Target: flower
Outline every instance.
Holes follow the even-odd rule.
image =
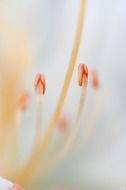
[[[106,185],[108,187],[108,186],[111,186],[111,184],[110,183],[112,183],[112,186],[115,183],[115,178],[118,178],[119,176],[118,172],[114,172],[115,174],[113,174],[113,172],[103,172],[103,171],[112,171],[111,167],[110,167],[110,163],[112,163],[117,161],[116,159],[112,157],[111,159],[110,156],[112,152],[114,154],[113,151],[114,150],[113,147],[115,148],[114,143],[113,144],[112,148],[110,147],[111,151],[108,151],[108,148],[106,152],[108,153],[109,152],[109,156],[108,157],[106,156],[108,154],[102,153],[103,149],[102,148],[98,151],[98,148],[96,146],[97,145],[99,148],[101,144],[101,146],[104,146],[104,143],[99,143],[99,142],[102,142],[102,139],[104,139],[107,132],[107,142],[105,143],[105,146],[108,143],[110,145],[107,146],[112,145],[110,141],[110,139],[113,140],[113,138],[110,138],[110,137],[113,137],[113,131],[112,128],[110,128],[108,130],[104,128],[108,128],[105,126],[103,129],[103,126],[106,125],[106,117],[104,117],[105,118],[105,122],[102,122],[102,125],[100,126],[100,128],[96,129],[97,132],[97,135],[96,135],[98,139],[98,143],[95,144],[92,143],[94,148],[93,151],[90,150],[90,148],[88,149],[88,146],[87,146],[88,151],[86,151],[85,160],[83,161],[84,167],[83,171],[85,171],[86,174],[83,176],[83,180],[82,180],[84,185],[85,184],[88,183],[88,181],[90,181],[90,184],[93,184],[93,188],[92,187],[90,188],[89,186],[91,185],[88,184],[88,187],[91,189],[91,188],[94,189],[96,185],[96,182],[101,184],[101,187],[104,187]],[[91,48],[88,48],[86,49],[86,56],[87,56],[84,60],[87,60],[88,59],[88,61],[85,62],[94,62],[95,63],[106,60],[106,62],[105,65],[107,65],[108,62],[111,65],[111,63],[109,59],[111,57],[111,60],[113,62],[113,59],[112,58],[115,57],[115,53],[113,53],[112,49],[111,48],[113,48],[113,46],[111,47],[110,39],[107,42],[104,42],[105,45],[108,42],[108,44],[106,45],[107,48],[109,46],[109,48],[108,49],[112,51],[108,51],[106,52],[106,57],[107,57],[105,60],[105,56],[104,59],[103,58],[102,56],[105,53],[103,45],[103,40],[106,39],[106,34],[108,34],[107,36],[109,36],[109,34],[106,31],[106,28],[102,25],[101,30],[98,29],[99,30],[99,32],[96,32],[97,29],[95,27],[93,28],[94,30],[92,30],[93,32],[89,33],[89,36],[92,34],[89,41],[89,37],[88,38],[86,38],[86,42],[88,40],[88,43],[90,47],[90,44],[91,44]],[[20,124],[20,118],[22,116],[22,111],[21,114],[19,114],[19,117],[15,117],[15,113],[14,111],[16,106],[16,104],[15,105],[14,107],[13,106],[11,108],[12,111],[9,111],[10,114],[7,114],[8,116],[7,118],[10,118],[10,119],[4,119],[4,117],[1,118],[4,119],[3,121],[6,123],[0,126],[8,126],[12,125],[13,126],[13,123],[15,123],[15,118],[18,120],[18,123]],[[111,87],[107,93],[111,93],[109,95],[113,92],[112,90],[113,82],[111,73],[113,71],[109,68],[107,66],[101,66],[101,71],[100,74],[102,75],[103,74],[103,77],[106,77],[106,79],[108,80],[108,83]],[[15,98],[14,101],[15,102],[15,99],[16,99],[16,103],[18,98],[21,100],[22,103],[22,98],[24,103],[23,105],[23,109],[26,109],[27,108],[27,98],[29,99],[29,97],[28,96],[22,96],[20,97],[20,92],[19,92],[17,87],[21,87],[20,83],[22,82],[22,79],[23,77],[20,78],[21,80],[18,81],[19,82],[15,89],[16,89],[16,92],[14,91],[14,96],[9,96],[11,97],[10,100],[13,100],[13,98]],[[11,149],[11,154],[8,152],[8,149],[7,149],[4,147],[4,150],[3,151],[7,150],[7,152],[4,152],[4,154],[1,154],[1,155],[5,155],[5,157],[3,156],[3,158],[8,158],[8,155],[11,155],[10,163],[8,163],[8,161],[6,161],[6,171],[8,171],[8,168],[10,169],[13,170],[13,168],[10,166],[10,163],[12,163],[13,159],[12,149]],[[52,89],[50,88],[51,93],[48,93],[48,91],[46,93],[44,97],[44,99],[46,99],[46,95],[48,96],[48,94],[50,95],[51,94],[51,100],[48,99],[48,101],[52,101],[53,100],[53,98],[57,99],[57,96],[56,89],[52,93]],[[68,123],[67,118],[64,117],[64,118],[59,121],[59,125],[61,125],[63,123],[63,130],[62,131],[64,131],[64,128],[67,128],[67,123]],[[95,33],[101,34],[101,32],[104,33],[102,30],[104,30],[105,32],[104,38],[96,38],[94,37],[94,32]],[[9,69],[7,69],[6,68],[2,70],[2,73],[3,73],[3,71],[6,71],[6,76],[8,76],[8,73],[11,73],[10,71],[11,71],[10,68]],[[57,81],[60,80],[60,77],[59,76],[60,74],[55,76],[52,76],[52,78],[55,78],[56,77]],[[96,44],[96,43],[93,42],[93,40],[100,43],[97,44],[97,48],[92,46],[92,44]],[[1,166],[4,166],[3,172],[5,172],[5,177],[8,176],[5,171],[5,164],[1,164]],[[8,93],[5,93],[6,94],[12,95],[10,92],[11,92],[12,89],[11,88],[8,88]],[[48,70],[51,70],[49,73],[49,75],[51,79],[51,71],[53,71],[52,68],[50,65],[51,69],[49,67]],[[106,107],[109,101],[109,106],[107,107],[112,106],[112,104],[110,104],[110,97],[107,100],[108,100],[108,102],[106,103]],[[9,142],[9,138],[7,138],[7,141],[6,141],[6,135],[3,136],[3,140],[5,140],[6,142],[8,141]],[[44,75],[47,76],[47,80],[46,81],[47,82],[47,89],[50,87],[48,86],[48,80],[49,77],[47,75]],[[105,132],[104,135],[98,131],[103,130]],[[75,98],[73,97],[73,93],[71,97],[72,97],[72,102],[74,102],[76,95]],[[69,110],[70,113],[71,115],[73,114],[73,110],[72,109]],[[114,96],[112,96],[111,103],[113,101],[114,102]],[[90,155],[89,152],[91,151],[92,152],[90,158],[87,155]],[[111,182],[111,177],[114,175],[113,181]],[[112,38],[113,42],[115,42],[115,38]],[[111,52],[114,56],[110,56],[110,54],[109,54]],[[15,60],[12,61],[13,64],[16,63]],[[40,102],[39,100],[39,98],[37,99],[37,103]],[[71,101],[66,101],[69,104],[71,103]],[[96,52],[96,49],[98,49],[99,46],[99,51]],[[118,74],[118,80],[120,78],[120,75]],[[55,88],[57,88],[57,83],[55,84]],[[19,162],[18,164],[16,163],[16,167],[17,165],[19,166],[20,164]],[[4,103],[6,103],[6,101],[0,101]],[[80,49],[80,51],[83,51],[83,48]],[[120,102],[117,97],[117,102]],[[53,60],[49,58],[50,59],[50,63]],[[52,106],[50,105],[50,109],[52,109]],[[11,132],[11,133],[8,133],[10,135],[10,134],[15,134]],[[112,164],[113,167],[112,168],[114,168],[115,165]],[[51,51],[53,55],[52,48],[51,48]],[[105,98],[104,102],[106,102],[106,98]],[[7,143],[3,143],[5,146]],[[82,163],[80,167],[82,169]],[[115,7],[117,11],[118,12],[118,9]],[[101,39],[98,41],[96,39]],[[25,63],[27,63],[27,61],[24,61]],[[22,93],[26,95],[27,93]],[[101,138],[101,141],[99,140],[99,138]],[[101,163],[99,167],[99,162]],[[54,62],[55,62],[55,59],[53,59]],[[26,70],[26,67],[23,69]],[[25,72],[22,70],[22,73]],[[13,76],[13,72],[12,73],[11,75]],[[104,73],[106,73],[107,72],[106,76]],[[13,147],[15,147],[14,149],[16,149],[16,147],[14,146]],[[83,53],[81,57],[83,57]],[[54,68],[54,70],[58,68]],[[98,84],[96,82],[93,83]],[[116,92],[117,95],[119,92],[117,93],[117,91]],[[117,123],[115,122],[117,127]],[[99,154],[101,157],[99,158]],[[46,163],[44,161],[42,163]],[[68,162],[68,166],[69,166],[69,162]],[[103,175],[102,172],[105,174]],[[105,22],[102,21],[105,24]],[[113,35],[110,36],[113,37]],[[90,57],[90,58],[87,58],[87,57]],[[14,65],[14,68],[16,64]],[[117,82],[120,82],[117,80]],[[51,83],[54,85],[54,83]],[[15,95],[17,93],[18,95]],[[52,97],[52,94],[53,94],[53,97]],[[8,110],[8,107],[6,106]],[[114,119],[115,119],[115,116],[114,116]],[[7,124],[6,121],[8,121]],[[99,134],[102,134],[102,135],[99,135]],[[94,141],[91,139],[91,141]],[[46,153],[49,154],[49,152]],[[94,171],[93,168],[95,168]],[[65,178],[65,175],[64,175],[64,178]],[[108,19],[109,21],[111,20]],[[118,22],[120,21],[117,20]],[[99,151],[102,150],[101,152]],[[115,17],[115,15],[113,17]],[[109,27],[112,28],[109,26],[108,29]],[[103,47],[102,49],[101,47]],[[21,48],[22,50],[23,48]],[[89,51],[89,49],[91,50]],[[62,52],[62,54],[64,53]],[[117,51],[116,53],[118,53]],[[76,71],[77,69],[75,69]],[[52,80],[52,82],[54,81]],[[7,100],[9,99],[7,98]],[[10,103],[11,101],[9,101]],[[43,103],[42,101],[41,103]],[[118,134],[117,132],[118,130],[116,132]],[[94,140],[96,142],[96,140]],[[116,142],[116,140],[114,142]],[[52,140],[51,142],[53,142]],[[60,145],[59,143],[58,145]],[[50,151],[52,151],[52,149]],[[44,154],[46,156],[46,154]],[[96,156],[96,154],[98,155]],[[88,159],[86,160],[86,158]],[[109,162],[109,164],[107,164]],[[98,171],[97,173],[96,171]],[[11,172],[13,174],[13,172]],[[9,177],[11,179],[11,177]],[[85,181],[83,181],[85,179]],[[100,185],[98,185],[100,187]],[[106,11],[109,12],[109,11]],[[90,26],[87,26],[90,27]],[[36,27],[33,27],[36,28]],[[83,58],[82,58],[83,61]],[[120,70],[120,67],[119,67]],[[76,107],[76,104],[75,107]],[[116,111],[119,112],[119,111]],[[31,120],[32,118],[30,119]],[[5,136],[5,139],[4,136]],[[9,148],[10,151],[10,148]],[[18,155],[15,155],[18,156]],[[11,165],[14,166],[14,165]],[[115,167],[116,168],[117,166]],[[119,172],[122,173],[122,172]],[[44,175],[45,173],[43,174]],[[71,179],[72,179],[72,176]],[[119,178],[120,179],[121,177]],[[108,8],[107,9],[108,10]],[[99,11],[98,12],[99,13]],[[91,19],[92,20],[92,18]],[[69,51],[68,52],[69,53]],[[12,70],[13,71],[13,69]],[[8,72],[7,71],[8,70]],[[120,86],[121,87],[121,85]],[[54,92],[54,94],[53,93]],[[3,106],[2,107],[3,108]],[[112,134],[112,136],[111,135]],[[12,137],[11,138],[12,139]],[[15,138],[14,139],[15,140]],[[13,143],[14,144],[14,142]],[[48,155],[47,156],[48,157]],[[22,163],[21,164],[22,165]],[[106,163],[106,165],[105,164]],[[13,177],[12,178],[13,179]],[[30,181],[31,182],[31,180]]]
[[[6,39],[8,44],[8,36],[11,35],[12,43],[14,47],[9,48],[7,43],[9,50],[5,47],[5,53],[3,53],[7,55],[7,63],[11,61],[13,66],[12,71],[8,71],[9,75],[5,73],[5,80],[3,86],[1,97],[3,103],[3,107],[1,111],[1,128],[6,128],[6,130],[2,129],[1,138],[1,154],[3,158],[1,161],[1,165],[3,165],[3,171],[1,171],[1,174],[24,186],[27,184],[29,184],[39,171],[40,164],[44,163],[45,168],[43,167],[44,174],[53,167],[66,156],[71,149],[74,142],[78,133],[79,128],[81,120],[81,116],[83,112],[83,106],[85,101],[86,91],[88,80],[88,69],[86,65],[80,64],[78,68],[78,83],[81,89],[80,101],[77,115],[75,121],[75,126],[70,133],[64,142],[63,148],[62,145],[57,153],[49,154],[45,161],[44,156],[48,150],[48,145],[58,120],[60,121],[59,125],[60,131],[64,129],[65,134],[68,126],[64,127],[67,123],[66,119],[63,121],[61,121],[60,117],[65,98],[69,87],[77,57],[80,41],[82,30],[82,22],[83,24],[85,2],[84,0],[80,0],[80,11],[78,23],[70,61],[64,82],[58,102],[48,126],[45,132],[41,136],[41,126],[42,104],[42,100],[44,97],[46,86],[45,76],[39,73],[36,77],[34,86],[37,97],[37,107],[36,124],[35,128],[36,132],[35,136],[35,140],[31,154],[23,163],[23,165],[19,165],[14,166],[14,164],[18,159],[19,144],[20,139],[19,130],[19,126],[23,112],[27,109],[28,101],[29,98],[28,93],[24,92],[18,99],[18,92],[22,78],[24,70],[26,67],[28,60],[28,53],[26,41],[19,36],[14,33],[14,31],[11,32],[10,28],[3,22],[1,25],[1,32]],[[89,134],[92,126],[87,129],[87,134],[86,139]],[[93,80],[97,81],[95,74],[91,76],[93,76]],[[83,139],[79,139],[82,141],[78,142],[78,146],[81,144]],[[92,83],[95,89],[96,89],[96,85]],[[9,162],[4,160],[9,158]],[[6,46],[4,41],[3,46]],[[17,186],[12,187],[17,189]],[[6,53],[9,52],[10,56]],[[2,58],[2,59],[4,63],[4,58]],[[4,48],[2,46],[2,51]]]

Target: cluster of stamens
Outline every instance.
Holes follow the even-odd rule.
[[[49,156],[45,159],[45,154],[48,150],[48,145],[50,144],[51,138],[57,125],[59,126],[59,131],[65,133],[67,128],[69,128],[69,124],[66,119],[62,117],[62,110],[67,93],[69,88],[73,73],[79,49],[83,25],[85,5],[85,0],[80,0],[80,8],[77,27],[71,55],[70,60],[66,74],[63,84],[55,109],[49,121],[50,122],[43,133],[41,129],[42,127],[43,101],[44,95],[46,91],[46,83],[45,76],[40,73],[36,75],[34,84],[34,88],[37,98],[35,131],[36,131],[35,137],[35,141],[30,154],[23,163],[24,164],[14,169],[12,175],[12,170],[7,171],[5,177],[20,184],[24,186],[32,181],[32,179],[39,170],[40,163],[42,166],[42,171],[44,175],[53,167],[61,161],[76,151],[87,142],[92,132],[95,125],[96,117],[98,110],[98,101],[99,99],[98,94],[98,90],[99,84],[97,75],[95,70],[91,70],[89,73],[87,66],[84,64],[79,64],[78,69],[78,75],[77,79],[80,90],[80,97],[77,112],[75,119],[73,128],[67,136],[67,138],[64,138],[64,143],[60,147],[57,152],[49,152]],[[88,83],[88,73],[92,74],[91,75],[91,83],[93,87],[94,91],[94,99],[92,109],[90,112],[89,118],[85,123],[85,127],[81,129],[83,130],[79,139],[77,138],[81,124],[82,115],[83,113],[87,89]],[[29,94],[25,91],[20,95],[18,102],[18,114],[16,115],[18,128],[21,123],[23,112],[28,109],[28,103],[30,98]],[[14,155],[19,153],[19,149],[18,144],[15,140],[12,144],[12,148]],[[15,127],[14,136],[20,139],[19,131]],[[18,190],[21,188],[15,184],[12,189],[14,190]],[[15,147],[16,142],[18,147]],[[44,164],[42,165],[42,161]]]
[[[76,146],[73,146],[81,125],[82,114],[83,112],[86,94],[88,81],[88,69],[86,65],[84,64],[79,64],[78,69],[78,74],[77,78],[78,84],[81,88],[80,99],[78,108],[77,115],[75,119],[75,125],[73,129],[68,137],[64,142],[64,146],[58,151],[57,156],[53,155],[51,161],[46,159],[49,169],[60,161],[67,155],[68,155],[68,152],[72,152],[74,148],[79,146],[85,143],[85,139],[90,136],[90,134],[92,131],[94,124],[95,126],[94,118],[96,118],[94,115],[94,111],[92,111],[93,115],[89,119],[89,123],[91,119],[93,123],[90,123],[89,125],[82,136],[75,145]],[[41,106],[42,108],[41,100],[46,90],[46,83],[44,75],[40,73],[36,75],[34,85],[35,92],[38,97],[39,95],[39,100],[37,104],[36,126],[36,135],[35,146],[44,141],[44,137],[43,133],[41,136],[41,129],[42,125],[41,121],[42,117],[42,111]],[[68,122],[66,118],[62,116],[58,118],[56,126],[59,126],[60,132],[64,134],[69,126]],[[27,92],[23,93],[19,100],[19,104],[20,110],[25,111],[27,107],[28,103],[29,95]],[[98,90],[98,79],[95,70],[91,70],[91,83],[94,89]],[[97,101],[95,99],[96,103],[97,105]],[[94,106],[95,110],[96,106]],[[48,132],[48,127],[47,130]]]

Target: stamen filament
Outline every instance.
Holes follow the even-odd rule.
[[[73,148],[72,152],[75,152],[80,149],[79,148],[83,146],[83,148],[89,139],[92,133],[94,128],[96,125],[97,120],[97,116],[100,110],[100,106],[101,100],[100,102],[99,87],[99,83],[98,76],[96,70],[92,69],[90,70],[91,78],[91,84],[93,88],[94,92],[94,96],[92,106],[92,108],[89,115],[88,116],[86,124],[84,125],[87,127],[82,129],[84,130],[80,133],[83,134],[79,138],[77,142]]]
[[[86,123],[85,122],[86,129],[85,127],[81,133],[82,135],[79,139],[74,148],[74,151],[79,150],[79,148],[85,145],[89,139],[92,133],[94,128],[96,125],[97,120],[97,116],[99,112],[100,108],[100,99],[99,90],[96,89],[94,96],[92,108],[92,110],[91,110]]]
[[[39,142],[41,138],[42,128],[42,116],[43,102],[43,94],[42,96],[38,95],[37,96],[37,101],[36,99],[37,103],[37,106],[36,117],[35,132],[35,144],[39,144],[37,143]]]
[[[41,132],[42,134],[41,128],[42,130],[42,113],[43,101],[43,97],[45,93],[46,88],[46,84],[45,77],[43,74],[37,74],[35,78],[35,81],[34,86],[37,98],[36,101],[37,99],[37,105],[36,118],[35,133],[36,131],[35,138],[35,145],[38,144],[39,140],[40,142],[41,136]]]

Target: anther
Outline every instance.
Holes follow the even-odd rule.
[[[92,81],[92,85],[96,90],[99,86],[99,82],[98,77],[96,70],[92,69],[91,72],[91,76],[92,80],[91,83]]]
[[[42,95],[45,94],[46,87],[45,76],[42,74],[37,74],[35,80],[35,84],[34,85],[35,91],[38,95]]]
[[[22,111],[26,111],[26,110],[28,106],[29,96],[28,92],[23,92],[19,99],[18,103],[19,107]]]
[[[86,65],[84,64],[79,64],[78,69],[78,85],[80,86],[85,85],[86,87],[88,80],[88,69]]]

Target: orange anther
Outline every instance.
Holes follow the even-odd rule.
[[[20,109],[23,111],[25,111],[27,108],[28,107],[29,95],[27,92],[23,92],[19,99],[19,100],[18,104]]]
[[[92,69],[91,72],[92,81],[92,85],[94,88],[98,88],[99,87],[99,83],[98,76],[96,70]]]
[[[85,85],[86,87],[88,80],[88,69],[86,65],[84,64],[79,64],[78,69],[78,82],[79,86]]]
[[[37,74],[35,80],[35,85],[34,83],[36,93],[40,95],[45,94],[46,87],[45,76],[42,74]]]

